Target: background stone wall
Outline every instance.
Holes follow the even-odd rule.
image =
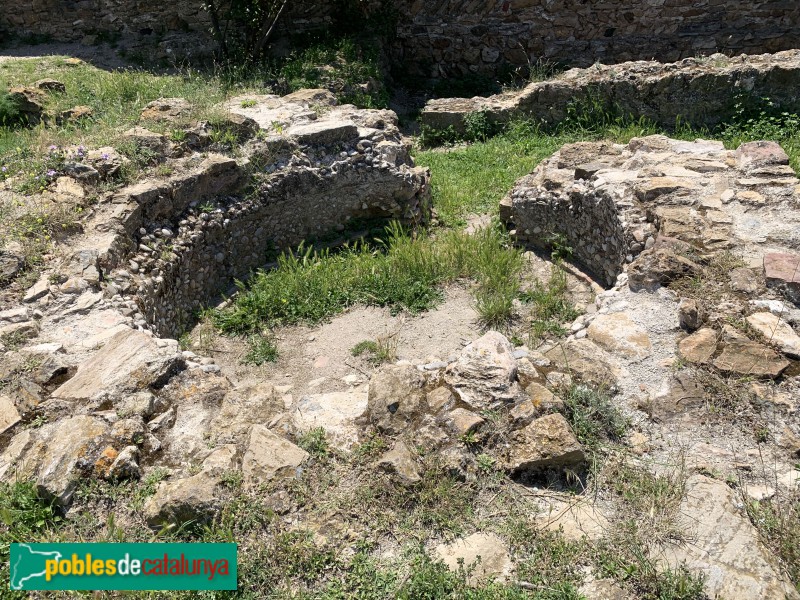
[[[447,0],[440,2],[405,0],[389,3],[398,16],[395,36],[390,45],[391,59],[423,77],[459,76],[472,72],[494,75],[510,68],[523,67],[540,59],[583,67],[598,61],[608,63],[636,59],[676,60],[690,56],[720,52],[728,54],[774,52],[800,46],[800,4],[794,0],[752,0],[744,3],[725,0],[655,0],[616,2],[605,0]],[[13,10],[0,10],[0,24],[19,34],[27,32],[51,35],[55,40],[91,42],[110,38],[118,39],[121,47],[132,53],[140,52],[149,60],[207,54],[214,45],[208,44],[209,19],[197,0],[28,0],[14,4]],[[283,23],[285,33],[318,28],[330,23],[334,3],[303,0],[291,4]],[[365,5],[376,5],[385,0],[368,0]]]

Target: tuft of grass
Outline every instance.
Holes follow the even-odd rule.
[[[251,365],[260,366],[267,362],[276,362],[279,355],[277,346],[274,341],[270,336],[256,335],[250,335],[248,339],[249,350],[242,359],[242,363]]]
[[[326,433],[324,428],[318,427],[300,435],[297,441],[299,446],[311,455],[319,458],[326,456],[330,453],[330,447],[326,437]]]
[[[351,350],[351,355],[357,357],[367,353],[369,362],[376,366],[388,362],[394,361],[397,357],[397,345],[396,336],[386,336],[380,337],[376,340],[364,340],[356,344]]]
[[[20,123],[20,112],[18,104],[11,96],[5,87],[0,87],[0,127],[8,127],[10,128]]]
[[[248,289],[239,282],[240,292],[231,307],[212,313],[215,324],[227,333],[247,333],[269,327],[302,323],[317,323],[356,304],[380,306],[417,313],[435,306],[442,298],[440,286],[463,277],[476,281],[479,297],[500,298],[509,313],[492,312],[480,315],[489,323],[509,317],[522,266],[522,254],[509,246],[504,234],[495,228],[488,228],[473,235],[452,231],[445,232],[438,238],[413,236],[395,222],[387,227],[388,239],[374,246],[358,244],[336,254],[302,247],[297,254],[283,254],[275,270],[257,273]]]
[[[620,442],[628,429],[629,423],[604,391],[592,389],[583,385],[573,385],[567,389],[563,396],[563,414],[570,424],[578,440],[584,445],[596,451],[603,442]]]
[[[567,279],[566,274],[557,261],[551,268],[551,275],[546,284],[536,280],[533,287],[520,295],[522,301],[533,306],[531,318],[531,337],[535,340],[541,339],[547,335],[558,336],[564,335],[566,331],[561,324],[573,321],[580,314],[567,298]]]
[[[447,150],[432,150],[416,151],[415,156],[416,164],[429,167],[434,175],[431,182],[433,199],[440,221],[447,227],[465,226],[468,214],[496,213],[499,202],[518,178],[530,172],[540,161],[553,153],[562,145],[572,140],[567,136],[553,136],[545,134],[531,122],[517,122],[507,126],[499,136],[462,148]]]
[[[749,518],[758,530],[763,541],[782,561],[793,584],[800,592],[800,547],[797,542],[800,537],[800,491],[796,489],[787,493],[781,493],[773,499],[764,501],[754,501],[746,500],[745,505]],[[800,469],[800,465],[795,466]]]

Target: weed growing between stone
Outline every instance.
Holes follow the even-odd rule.
[[[745,505],[749,518],[759,531],[762,539],[780,558],[787,569],[789,577],[799,591],[800,589],[800,546],[797,542],[800,538],[800,491],[796,491],[781,494],[773,499],[761,501],[746,499]],[[795,466],[800,470],[800,465]]]

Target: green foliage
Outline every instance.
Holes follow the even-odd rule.
[[[547,335],[558,336],[564,335],[566,331],[561,324],[573,321],[579,314],[567,298],[567,284],[566,273],[557,262],[551,268],[551,276],[547,282],[535,281],[533,287],[519,295],[522,301],[533,306],[531,318],[531,335],[534,340],[539,340]]]
[[[781,493],[773,499],[764,501],[746,501],[745,505],[749,518],[758,530],[763,541],[779,556],[786,568],[789,576],[796,588],[800,591],[800,546],[797,541],[800,537],[800,492],[795,490],[787,493]],[[800,470],[800,464],[795,466]]]
[[[341,104],[352,104],[364,108],[385,108],[388,104],[389,96],[384,86],[380,83],[383,79],[379,63],[377,50],[373,47],[366,47],[349,38],[344,38],[336,41],[320,43],[292,53],[277,69],[275,76],[279,92],[287,93],[305,88],[322,88],[332,90]]]
[[[249,349],[241,361],[245,364],[249,364],[259,366],[267,362],[276,362],[279,355],[277,346],[271,336],[265,336],[256,334],[248,337]]]
[[[638,598],[645,600],[705,600],[707,597],[704,590],[704,575],[691,573],[686,567],[681,565],[676,569],[659,569],[640,545],[622,544],[612,548],[607,545],[601,547],[598,557],[601,575],[613,578],[634,590]]]
[[[581,385],[574,385],[567,389],[563,397],[564,407],[562,412],[569,422],[578,440],[584,445],[595,450],[604,441],[620,442],[627,431],[629,424],[626,419],[604,391],[592,389]]]
[[[433,199],[440,221],[447,227],[465,226],[467,215],[474,214],[496,213],[499,202],[518,178],[528,173],[544,158],[556,151],[569,138],[546,135],[531,123],[522,121],[509,124],[500,135],[482,142],[444,152],[437,150],[416,152],[415,157],[417,164],[429,167],[433,174],[431,182]]]
[[[6,552],[8,543],[25,541],[58,524],[63,519],[57,514],[53,501],[45,499],[39,492],[36,485],[31,482],[19,482],[15,483],[0,483],[0,519],[3,525],[0,536]]]
[[[411,235],[394,222],[387,228],[388,239],[377,243],[375,247],[360,243],[337,254],[301,247],[299,253],[281,255],[276,269],[256,274],[248,290],[240,283],[241,291],[230,308],[213,313],[214,323],[227,333],[247,333],[278,325],[319,322],[355,304],[386,306],[415,313],[432,308],[441,298],[440,285],[464,276],[476,280],[478,292],[486,297],[514,297],[522,261],[519,251],[509,248],[507,241],[497,229],[489,228],[472,235],[452,231],[446,232],[436,239]],[[500,318],[496,313],[487,317]]]
[[[300,447],[313,456],[318,457],[323,457],[328,455],[330,451],[329,444],[326,437],[325,428],[319,427],[304,433],[299,436],[297,442]]]
[[[202,6],[209,14],[212,25],[212,33],[219,44],[224,60],[232,62],[256,62],[264,57],[268,41],[287,4],[287,0],[206,0]]]
[[[11,127],[20,123],[20,113],[18,104],[10,95],[8,91],[5,87],[0,87],[0,127]]]
[[[357,357],[366,353],[369,357],[369,361],[375,366],[392,361],[396,358],[396,341],[394,337],[380,338],[376,341],[370,340],[364,340],[356,344],[351,350],[351,355]]]

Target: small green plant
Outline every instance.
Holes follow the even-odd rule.
[[[630,425],[626,419],[604,391],[590,388],[583,385],[572,385],[563,395],[563,413],[569,422],[578,440],[587,447],[595,449],[603,442],[607,441],[616,442],[621,442]]]
[[[215,211],[216,207],[214,203],[210,201],[203,201],[198,207],[199,211],[203,213],[211,213]]]
[[[243,100],[240,104],[241,108],[249,108],[253,107],[257,105],[257,101],[253,99],[245,99],[247,100]]]
[[[493,135],[495,128],[491,122],[486,111],[482,110],[468,113],[464,118],[465,139],[471,141],[484,141]]]
[[[168,469],[161,467],[156,467],[147,473],[147,475],[140,481],[138,486],[134,492],[131,504],[135,510],[140,510],[148,498],[154,494],[159,483],[168,477],[170,473]]]
[[[330,447],[326,435],[325,429],[321,427],[310,430],[302,434],[298,438],[298,445],[311,455],[317,457],[326,457],[330,452]]]
[[[18,104],[11,96],[6,88],[0,86],[0,127],[11,127],[21,123],[21,119],[22,119]]]
[[[376,341],[368,340],[364,340],[355,345],[351,350],[351,354],[356,357],[367,353],[369,362],[376,366],[388,362],[394,361],[397,357],[397,346],[396,335],[380,336]]]
[[[567,298],[567,282],[566,273],[557,262],[551,268],[551,274],[549,280],[544,284],[537,280],[531,289],[521,294],[520,298],[524,303],[532,305],[531,318],[531,337],[536,341],[548,335],[557,336],[563,336],[566,332],[562,324],[572,322],[579,314]]]
[[[494,471],[497,462],[495,458],[491,456],[484,453],[480,453],[476,458],[477,465],[479,470],[485,473],[490,473]]]
[[[267,362],[276,362],[279,354],[277,346],[274,341],[270,336],[256,335],[252,335],[248,337],[249,350],[242,360],[243,364],[248,364],[260,366]]]
[[[187,137],[187,132],[182,129],[172,129],[169,134],[170,140],[177,143],[181,143],[185,141]]]

